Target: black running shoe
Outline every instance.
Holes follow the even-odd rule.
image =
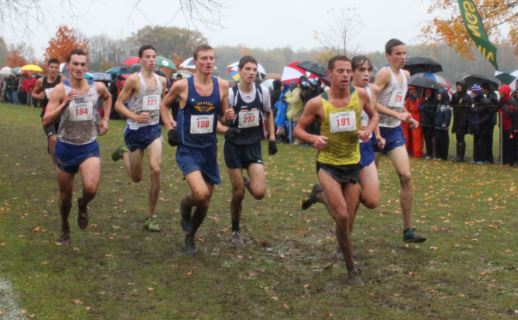
[[[193,236],[186,235],[185,238],[185,246],[186,254],[190,256],[192,256],[196,255],[197,250],[196,249],[194,238]]]
[[[426,237],[416,234],[415,229],[416,228],[408,228],[403,231],[403,241],[409,243],[421,243],[425,241],[426,241]]]
[[[317,197],[318,193],[322,192],[322,190],[319,184],[315,184],[312,189],[307,199],[303,200],[301,204],[301,208],[304,210],[306,210],[312,205],[317,202]]]

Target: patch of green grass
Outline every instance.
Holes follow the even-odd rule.
[[[100,138],[103,169],[99,194],[90,205],[91,225],[83,232],[77,226],[75,201],[72,211],[72,246],[56,246],[60,222],[57,206],[58,192],[37,109],[0,104],[0,274],[10,280],[26,316],[41,319],[369,319],[515,319],[518,315],[518,280],[517,274],[518,230],[517,169],[508,167],[412,159],[412,172],[416,193],[414,199],[414,225],[429,238],[421,245],[403,244],[398,180],[386,157],[380,159],[381,203],[375,211],[360,207],[353,235],[354,246],[367,286],[359,288],[347,286],[344,262],[335,258],[334,226],[324,207],[317,204],[304,213],[300,208],[300,200],[316,181],[314,161],[316,152],[312,148],[281,144],[277,155],[265,158],[269,192],[263,201],[256,201],[247,195],[243,209],[242,233],[247,245],[240,247],[230,246],[230,187],[220,149],[219,160],[223,183],[216,188],[207,219],[200,229],[197,244],[200,253],[194,258],[183,255],[183,237],[179,225],[179,200],[188,191],[174,160],[174,150],[165,143],[161,179],[162,186],[157,212],[162,233],[149,233],[142,229],[147,203],[148,177],[139,184],[130,184],[120,163],[111,162],[110,151],[122,142],[123,121],[111,121],[108,135]],[[80,188],[80,178],[76,177],[76,199]]]

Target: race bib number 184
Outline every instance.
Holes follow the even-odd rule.
[[[84,102],[82,103],[72,103],[70,106],[70,120],[73,121],[87,121],[93,119],[93,106],[92,102]]]

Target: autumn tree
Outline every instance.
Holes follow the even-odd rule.
[[[88,43],[81,34],[77,32],[69,26],[63,25],[57,28],[56,36],[49,41],[49,45],[46,50],[45,55],[46,59],[55,58],[61,62],[65,62],[67,56],[71,50],[76,49],[82,49],[86,51],[88,47]]]
[[[429,8],[429,13],[434,16],[433,20],[422,28],[423,36],[432,44],[438,44],[445,43],[466,58],[472,60],[473,56],[472,48],[474,44],[466,30],[460,11],[459,5],[457,1],[447,0],[433,0]],[[473,0],[480,15],[486,31],[492,42],[499,43],[502,39],[507,38],[511,45],[516,46],[516,54],[518,54],[518,0]],[[507,34],[502,36],[502,29],[508,30]]]
[[[27,64],[27,61],[21,54],[18,50],[13,50],[15,51],[9,51],[7,54],[5,64],[10,67],[19,67],[24,65]]]

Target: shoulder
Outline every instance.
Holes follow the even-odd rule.
[[[403,73],[407,80],[410,78],[410,72],[407,70],[403,69],[403,71],[402,69]]]
[[[98,92],[101,93],[105,92],[107,89],[105,84],[101,82],[94,82],[94,85]]]
[[[186,79],[182,79],[174,82],[170,92],[174,92],[178,93],[187,89],[188,85],[188,80]]]
[[[321,96],[319,95],[309,100],[306,104],[305,109],[307,109],[312,112],[315,113],[322,109],[323,107],[323,101]]]
[[[389,83],[391,75],[389,69],[384,67],[385,68],[380,69],[376,75],[375,79],[375,83],[379,88],[380,86],[380,90],[382,89]]]
[[[229,87],[229,83],[225,80],[219,77],[217,77],[218,85],[220,86],[221,90],[226,91],[228,91]]]

